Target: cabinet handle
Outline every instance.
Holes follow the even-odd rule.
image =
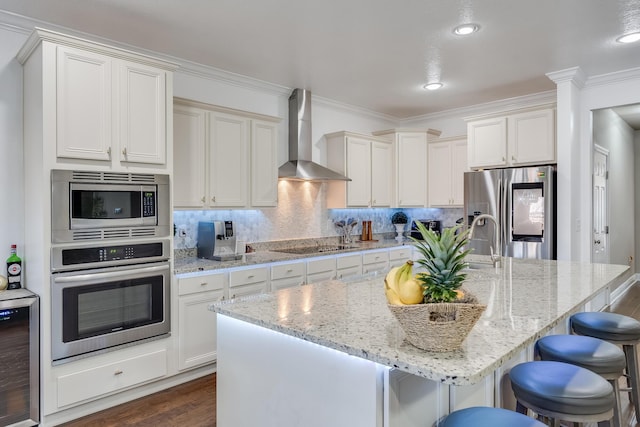
[[[512,156],[512,161],[516,161],[518,160],[514,157],[516,156]]]
[[[246,277],[249,279],[254,278],[254,275],[250,275]]]
[[[125,156],[127,156],[127,151],[126,146],[124,149],[123,147],[122,154]]]
[[[203,203],[205,203],[206,199],[204,196],[202,196],[201,201]]]
[[[236,298],[236,294],[233,294],[231,297],[231,299],[235,299]]]
[[[211,200],[213,200],[211,201],[215,203],[216,201],[215,195],[214,198],[213,196]]]
[[[506,161],[506,159],[503,155],[502,160],[502,161]]]
[[[207,284],[207,282],[204,282],[200,283],[200,286],[206,286]]]
[[[373,203],[373,205],[376,205],[377,202],[374,198]]]
[[[123,371],[121,370],[117,370],[114,372],[114,376],[117,376],[123,374]]]
[[[111,147],[108,147],[107,149],[107,153],[110,158],[111,156]]]
[[[287,273],[291,273],[293,270],[289,268],[289,269],[286,270]]]

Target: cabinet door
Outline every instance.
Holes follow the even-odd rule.
[[[112,137],[112,60],[102,55],[58,45],[57,50],[56,100],[56,148],[58,157],[110,161]]]
[[[124,61],[119,61],[119,100],[118,104],[119,118],[120,160],[127,162],[166,164],[166,111],[166,72],[152,67]]]
[[[273,207],[277,206],[278,196],[278,164],[277,153],[277,125],[273,123],[258,121],[252,121],[251,134],[251,205],[258,207]]]
[[[512,165],[519,165],[549,163],[554,163],[556,160],[554,109],[543,110],[523,113],[508,116],[508,128],[510,161]]]
[[[248,203],[247,191],[248,186],[247,182],[249,134],[249,120],[241,117],[218,113],[209,113],[210,120],[209,143],[210,150],[209,167],[209,205],[216,207],[245,207]]]
[[[428,188],[429,206],[435,207],[451,205],[452,195],[452,147],[449,142],[429,143],[428,154]]]
[[[453,142],[451,148],[452,151],[451,186],[452,205],[460,206],[464,206],[464,173],[468,171],[467,160],[467,143],[465,139]]]
[[[506,118],[502,117],[480,120],[468,123],[468,165],[472,168],[480,168],[494,166],[507,166],[507,135]]]
[[[223,300],[224,290],[205,292],[179,297],[179,334],[178,357],[180,370],[186,369],[216,361],[216,314],[208,309],[209,304]]]
[[[397,135],[397,152],[398,156],[397,165],[397,201],[398,207],[427,207],[427,138],[425,133],[401,133]]]
[[[347,176],[352,180],[347,183],[347,205],[351,207],[369,207],[371,203],[371,141],[353,137],[347,137],[346,150]]]
[[[371,144],[371,206],[376,207],[390,207],[392,203],[392,163],[393,159],[392,150],[392,145],[387,143],[373,141]]]
[[[173,201],[174,207],[192,207],[199,208],[203,207],[206,201],[205,196],[205,165],[206,161],[205,152],[205,122],[206,112],[199,109],[182,106],[174,106],[174,136],[173,153],[174,171],[173,192],[174,196]]]

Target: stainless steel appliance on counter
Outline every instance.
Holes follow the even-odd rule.
[[[241,259],[242,255],[236,252],[236,239],[234,226],[232,221],[202,221],[198,223],[197,246],[197,257],[200,258],[222,261]]]
[[[51,249],[51,348],[53,363],[58,364],[88,355],[167,336],[170,332],[170,290],[171,276],[169,248],[171,243],[167,239],[154,241],[129,241],[117,244],[94,244],[56,246]]]
[[[26,289],[19,289],[0,292],[0,363],[0,425],[33,426],[40,422],[39,387],[39,297]]]
[[[442,230],[441,221],[437,220],[421,219],[413,220],[411,225],[410,236],[418,240],[422,240],[422,236],[417,227],[416,222],[417,221],[423,224],[428,230],[431,230],[439,234],[443,231]]]
[[[492,251],[501,255],[518,258],[556,259],[556,196],[555,167],[549,166],[487,170],[464,173],[464,212],[467,227],[471,226],[475,218],[483,214],[492,215],[496,220],[497,226],[491,221],[480,219],[475,224],[473,237],[469,245],[474,254],[491,255]],[[495,248],[495,242],[501,242],[500,248]]]

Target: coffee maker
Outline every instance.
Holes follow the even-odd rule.
[[[197,257],[221,261],[236,260],[241,258],[242,254],[236,254],[236,239],[233,221],[200,221],[198,225],[197,250]]]

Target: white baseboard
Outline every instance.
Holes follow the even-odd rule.
[[[630,277],[623,283],[614,290],[610,295],[610,304],[612,304],[625,295],[628,290],[638,281],[640,280],[640,273],[636,273]]]

